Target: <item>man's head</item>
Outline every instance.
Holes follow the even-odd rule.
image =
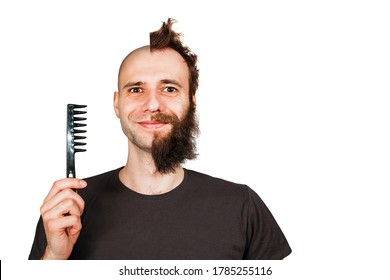
[[[118,91],[114,95],[114,106],[116,115],[120,118],[122,129],[129,140],[129,144],[136,148],[152,154],[158,173],[168,173],[173,171],[185,161],[196,157],[196,150],[195,139],[198,133],[198,124],[195,113],[196,103],[195,96],[198,84],[197,56],[180,42],[180,35],[172,30],[172,20],[170,19],[157,31],[150,33],[150,45],[139,48],[130,53],[124,60],[121,65],[118,76]]]

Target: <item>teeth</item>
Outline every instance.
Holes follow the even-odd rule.
[[[73,113],[74,115],[79,114],[85,114],[88,112],[84,111],[78,111],[74,110]]]
[[[69,104],[73,106],[73,108],[86,108],[87,106],[88,105],[83,105],[73,104]]]
[[[82,146],[86,145],[86,143],[80,142],[74,142],[74,146]]]
[[[82,109],[87,107],[87,105],[68,104],[68,131],[72,134],[73,138],[73,140],[69,141],[69,145],[73,146],[73,150],[75,153],[78,152],[84,152],[87,150],[85,149],[78,149],[80,148],[75,149],[75,147],[85,146],[87,144],[83,142],[78,142],[76,141],[88,138],[86,136],[76,135],[77,134],[86,133],[87,131],[88,130],[80,129],[75,129],[85,127],[87,126],[87,124],[82,122],[87,120],[87,118],[85,117],[79,117],[75,115],[80,115],[85,114],[88,112]]]
[[[83,121],[87,120],[87,118],[75,117],[73,117],[73,121]]]
[[[84,130],[79,130],[75,129],[74,132],[75,133],[84,133],[88,131]]]
[[[83,127],[88,126],[86,124],[82,123],[74,123],[73,126],[76,127]]]

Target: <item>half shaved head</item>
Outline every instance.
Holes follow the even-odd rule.
[[[197,55],[192,52],[189,48],[182,43],[181,38],[181,34],[174,31],[172,27],[175,22],[175,20],[168,18],[167,23],[163,22],[163,23],[159,30],[150,33],[150,45],[144,46],[136,49],[129,53],[122,62],[119,69],[118,78],[118,91],[120,90],[119,86],[119,82],[122,70],[128,58],[133,54],[137,52],[147,50],[151,52],[165,49],[170,48],[174,50],[179,53],[186,63],[188,67],[189,73],[189,93],[191,98],[195,95],[198,88],[199,80],[199,71],[197,67]]]

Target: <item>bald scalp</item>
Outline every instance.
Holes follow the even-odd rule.
[[[119,68],[118,75],[118,79],[117,83],[118,89],[118,93],[120,90],[120,85],[121,75],[128,61],[131,57],[133,55],[141,52],[148,51],[150,52],[150,47],[151,46],[147,45],[138,48],[130,52],[123,60]]]

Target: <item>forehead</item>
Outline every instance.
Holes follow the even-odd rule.
[[[179,53],[174,50],[169,48],[160,50],[155,50],[151,52],[149,47],[145,46],[132,52],[125,60],[122,65],[119,75],[119,85],[120,87],[129,82],[134,82],[138,81],[149,82],[151,83],[159,80],[168,79],[174,79],[184,84],[182,85],[188,88],[189,78],[189,70],[185,61],[180,55]]]

